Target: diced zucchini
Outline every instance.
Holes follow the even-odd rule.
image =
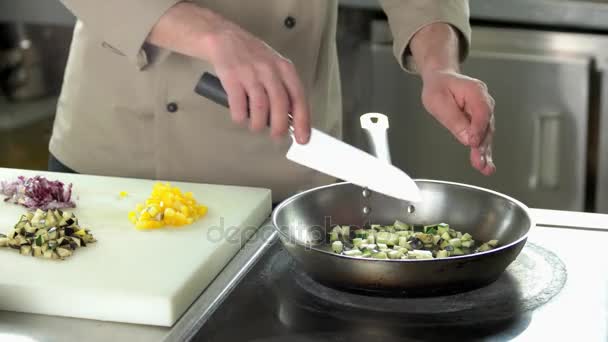
[[[401,247],[405,247],[409,245],[410,244],[406,241],[409,240],[405,237],[400,237],[398,241],[398,245]]]
[[[473,240],[471,235],[468,233],[466,233],[462,235],[461,240],[464,241],[468,241]]]
[[[372,251],[376,249],[377,247],[377,245],[375,244],[366,244],[368,245],[364,248],[367,250]]]
[[[376,240],[375,235],[371,234],[368,234],[367,240],[368,244],[375,244],[376,242]]]
[[[464,251],[463,253],[462,249],[458,248],[454,248],[454,251],[450,253],[453,255],[456,256],[464,255]]]
[[[450,232],[446,232],[441,235],[441,238],[447,241],[451,240],[452,238],[452,236],[448,233]]]
[[[440,241],[441,240],[441,236],[437,235],[433,235],[433,245],[437,245]]]
[[[491,240],[487,242],[488,245],[492,247],[496,247],[498,244],[498,240]]]
[[[361,238],[356,238],[352,240],[353,246],[354,246],[358,248],[359,247],[363,244],[363,239]]]
[[[410,226],[407,224],[398,220],[397,219],[394,223],[394,226],[395,230],[401,231],[410,230]]]
[[[343,254],[347,256],[362,256],[363,254],[363,252],[357,249],[351,249],[353,250],[344,251],[344,253]]]
[[[448,252],[444,250],[441,250],[437,252],[436,257],[437,258],[447,258],[449,256]]]
[[[332,242],[332,243],[339,240],[339,236],[337,230],[336,232],[335,230],[330,232],[330,242]]]
[[[366,239],[368,234],[367,235],[367,231],[363,229],[357,229],[355,232],[355,238]]]
[[[390,239],[390,233],[386,232],[379,232],[376,237],[376,243],[381,244],[388,244],[388,243]]]
[[[390,233],[389,239],[387,245],[391,246],[398,245],[399,239],[399,235],[398,235],[395,233]]]
[[[348,226],[342,226],[341,228],[342,234],[345,238],[349,238],[350,234],[350,227]]]
[[[408,252],[408,256],[412,256],[416,259],[432,259],[433,257],[432,252],[424,250],[413,250],[415,251],[410,251]]]
[[[340,241],[334,241],[332,244],[332,249],[334,252],[339,254],[342,253],[343,249],[343,243]]]
[[[399,251],[393,251],[395,250],[388,252],[388,258],[393,259],[400,259],[402,258],[404,254],[403,253]]]
[[[382,250],[384,249],[388,249],[388,248],[387,244],[382,243],[378,243],[377,245],[378,249]]]
[[[388,259],[388,257],[387,253],[383,252],[379,252],[372,255],[372,258],[377,259]]]
[[[474,241],[471,240],[461,241],[461,246],[466,248],[470,248],[474,245]]]
[[[424,232],[424,233],[428,234],[433,235],[437,233],[437,228],[434,226],[425,226],[423,230]]]
[[[484,252],[492,249],[492,247],[491,247],[486,243],[482,244],[478,249],[479,252]]]
[[[460,239],[458,238],[454,238],[449,240],[450,245],[455,246],[453,247],[458,248],[462,246],[462,243]]]

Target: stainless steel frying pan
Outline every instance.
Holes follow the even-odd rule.
[[[283,244],[304,271],[316,280],[327,285],[344,289],[394,294],[399,293],[410,295],[433,295],[458,292],[485,286],[498,279],[510,263],[514,261],[526,243],[529,230],[535,225],[527,207],[515,199],[493,191],[469,185],[442,181],[420,179],[416,182],[422,194],[422,201],[413,207],[407,202],[369,191],[351,183],[339,183],[312,189],[293,196],[282,202],[273,212],[272,220]],[[397,220],[416,225],[427,225],[445,222],[457,230],[471,234],[477,241],[499,240],[499,247],[482,253],[439,259],[370,260],[334,254],[330,249],[327,232],[338,224],[364,228],[370,224],[392,225]],[[373,154],[386,162],[391,163],[387,140],[388,120],[382,114],[371,113],[362,117],[362,124],[371,142]],[[227,96],[219,82],[206,82],[202,77],[195,89],[197,93],[227,107]],[[366,167],[366,165],[352,165],[352,167]]]
[[[308,190],[285,200],[273,212],[272,221],[279,234],[281,242],[303,270],[314,279],[328,286],[349,290],[394,294],[398,293],[418,296],[448,294],[480,288],[494,282],[517,257],[526,243],[528,233],[535,224],[527,207],[518,201],[495,191],[469,185],[442,181],[421,179],[416,181],[421,190],[423,200],[413,208],[409,203],[366,190],[349,183],[339,183]],[[336,225],[347,225],[361,227],[371,224],[391,225],[396,219],[413,225],[429,225],[443,222],[460,231],[467,232],[479,241],[499,240],[499,247],[489,251],[441,259],[428,259],[372,260],[335,254],[330,250],[327,232]],[[362,116],[362,124],[371,143],[374,154],[390,162],[386,133],[388,123],[384,115],[372,113]]]

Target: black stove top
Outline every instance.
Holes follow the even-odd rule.
[[[440,340],[444,341],[505,340],[517,335],[527,328],[535,309],[551,300],[562,288],[566,281],[567,273],[564,265],[556,255],[541,247],[528,242],[516,261],[511,264],[500,279],[485,288],[448,296],[417,298],[392,298],[345,292],[321,285],[303,273],[281,244],[277,240],[211,317],[195,337],[194,341],[401,341]]]

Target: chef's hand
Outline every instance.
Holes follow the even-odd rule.
[[[492,143],[494,131],[494,100],[490,95],[485,84],[478,80],[460,74],[459,69],[461,40],[456,30],[448,24],[442,23],[434,23],[419,29],[411,40],[410,49],[417,70],[423,80],[422,101],[427,111],[437,119],[442,125],[448,129],[459,142],[470,148],[470,164],[484,175],[490,175],[496,171],[492,156]]]
[[[174,6],[163,15],[149,35],[148,41],[154,44],[180,53],[207,61],[213,66],[228,96],[229,105],[233,122],[243,124],[248,122],[251,130],[257,132],[264,130],[269,122],[271,126],[271,136],[276,139],[280,139],[288,133],[288,113],[292,113],[296,142],[307,143],[310,136],[310,111],[303,84],[293,63],[261,40],[230,21],[211,11],[189,2],[183,2]]]
[[[422,74],[423,83],[422,100],[426,110],[438,120],[442,125],[448,129],[459,142],[466,146],[470,147],[470,161],[473,167],[485,175],[491,175],[496,169],[492,157],[492,141],[495,128],[493,114],[495,103],[484,83],[478,80],[465,76],[453,71],[435,70]]]

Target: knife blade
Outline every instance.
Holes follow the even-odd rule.
[[[421,202],[421,193],[415,182],[403,171],[391,164],[368,153],[312,127],[309,142],[305,144],[300,144],[296,142],[293,131],[293,127],[290,126],[290,133],[293,142],[286,155],[288,160],[325,174],[394,198],[410,202]],[[227,95],[219,79],[206,71],[200,78],[194,90],[197,94],[227,108],[229,107]]]

